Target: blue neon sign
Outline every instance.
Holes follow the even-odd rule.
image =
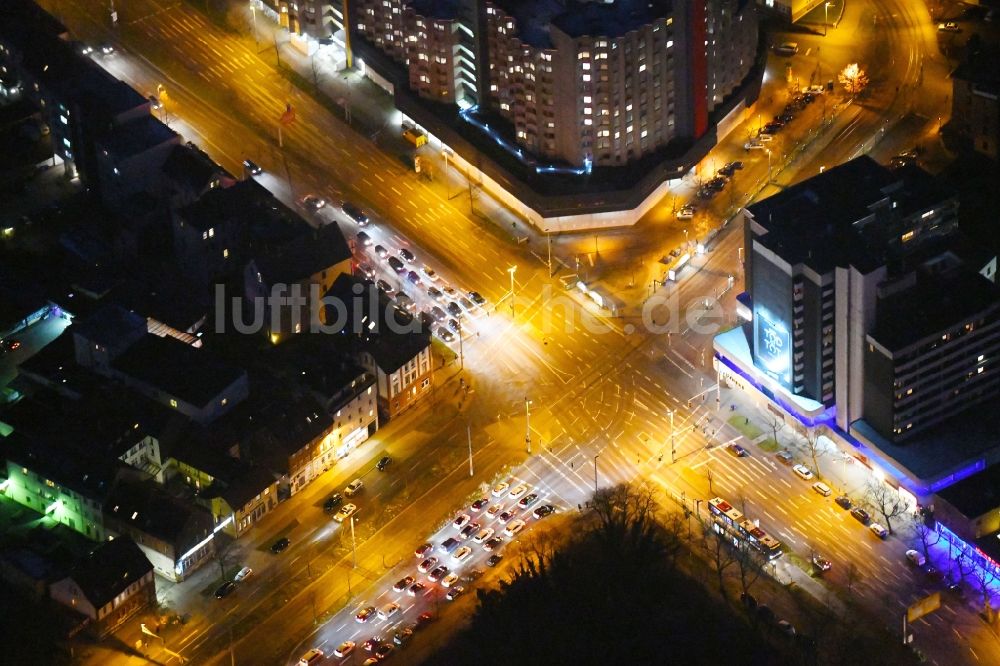
[[[754,324],[756,332],[755,359],[758,365],[770,376],[786,385],[790,384],[791,349],[789,332],[786,326],[764,309],[757,309],[754,314]]]

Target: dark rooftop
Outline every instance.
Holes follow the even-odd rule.
[[[109,304],[100,308],[82,321],[78,320],[74,322],[70,331],[88,341],[96,343],[108,348],[127,347],[146,335],[147,329],[147,323],[144,317],[115,304]]]
[[[100,501],[105,498],[124,463],[112,462],[82,455],[76,455],[77,451],[64,449],[58,443],[28,436],[16,431],[5,438],[0,437],[0,450],[4,458],[74,491],[87,498]]]
[[[286,243],[276,246],[263,246],[255,262],[266,284],[292,284],[306,279],[350,258],[352,253],[337,223],[332,222],[319,228],[304,231]]]
[[[876,324],[870,336],[889,351],[897,351],[928,337],[940,334],[984,312],[1000,308],[1000,288],[975,271],[965,268],[958,268],[943,274],[921,275],[913,287],[879,300],[876,310]]]
[[[458,16],[459,0],[412,0],[409,4],[418,15],[424,17],[432,19],[453,19]]]
[[[208,155],[198,148],[183,144],[178,144],[171,151],[162,168],[163,173],[176,182],[184,184],[196,191],[200,191],[208,186],[213,180],[226,173],[224,169],[213,161]]]
[[[343,332],[361,348],[372,355],[380,368],[387,373],[394,372],[411,360],[421,351],[430,345],[430,332],[425,330],[419,319],[397,310],[383,293],[372,286],[352,276],[340,275],[325,296],[342,305],[345,317]],[[332,322],[337,316],[328,305],[326,322]],[[355,320],[355,313],[364,313],[360,321]],[[375,319],[369,319],[369,314],[375,314]]]
[[[122,373],[179,398],[197,407],[203,407],[228,387],[245,375],[244,371],[222,362],[206,351],[198,349],[172,338],[147,334],[114,361],[113,367]]]
[[[972,82],[982,91],[996,95],[1000,94],[1000,49],[993,47],[984,47],[974,53],[970,52],[966,60],[959,64],[952,74],[951,78]]]
[[[106,149],[116,158],[121,159],[133,156],[172,140],[179,140],[179,135],[167,126],[151,115],[144,115],[112,129],[110,135],[98,140],[99,147]]]
[[[993,465],[936,493],[944,499],[970,519],[976,518],[991,510],[1000,507],[1000,465]]]
[[[514,17],[519,38],[525,43],[538,48],[552,48],[549,33],[550,24],[573,38],[586,36],[616,38],[650,23],[657,19],[667,17],[672,13],[674,4],[672,0],[615,0],[611,2],[600,2],[581,0],[498,0],[497,4],[507,14]]]
[[[881,263],[881,252],[858,233],[852,225],[873,215],[871,206],[888,198],[886,189],[897,180],[890,171],[864,155],[793,186],[748,208],[756,223],[767,229],[767,233],[755,239],[792,264],[805,263],[821,274],[839,266],[854,265],[863,270]]]
[[[129,537],[120,537],[100,543],[91,553],[74,567],[70,574],[86,598],[98,609],[105,605],[153,570],[153,566],[139,547]]]
[[[105,502],[105,514],[124,524],[163,540],[181,552],[206,536],[213,526],[212,516],[205,508],[176,499],[154,481],[138,482],[121,482],[117,484]]]

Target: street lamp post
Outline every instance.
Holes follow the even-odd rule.
[[[356,544],[355,537],[355,520],[353,514],[350,519],[351,532],[352,550],[352,568],[357,568]]]
[[[828,8],[834,3],[830,2],[824,2],[824,36],[826,36],[828,32]]]
[[[530,409],[531,401],[526,397],[524,398],[526,417],[526,433],[525,437],[526,449],[528,455],[532,453],[531,447],[530,426]]]
[[[473,460],[472,451],[471,429],[471,425],[467,424],[468,451],[469,455],[469,473],[471,478],[474,474]]]
[[[257,28],[256,19],[255,7],[252,0],[251,0],[250,5],[251,12],[252,18],[252,27],[254,35],[255,43],[255,51],[259,53],[260,48],[259,43],[259,37]]]
[[[770,184],[772,176],[771,155],[771,149],[766,149],[768,161],[767,184]]]
[[[517,267],[516,265],[507,269],[510,275],[510,304],[512,318],[514,315],[514,288],[515,286],[514,277]]]
[[[670,439],[671,443],[671,456],[672,464],[676,462],[675,436],[674,417],[674,410],[669,410],[671,429]]]
[[[460,370],[464,370],[464,343],[463,338],[462,319],[461,315],[455,319],[458,323],[458,334],[460,345]]]
[[[545,229],[547,244],[548,255],[548,259],[547,264],[549,277],[553,276],[552,275],[552,254],[551,235],[548,229]]]
[[[600,458],[600,453],[595,454],[593,459],[594,461],[594,492],[596,496],[598,488],[598,472],[597,463],[599,456]]]

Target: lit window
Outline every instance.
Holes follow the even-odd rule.
[[[904,234],[903,235],[901,240],[905,243],[912,239],[914,237],[914,233],[913,231],[909,231]]]
[[[170,406],[173,408],[177,408],[178,406],[177,400],[175,399],[170,399]]]
[[[223,252],[223,256],[224,258],[228,258],[229,257],[229,253],[228,248],[224,248]]]
[[[645,71],[646,70],[646,66],[645,64],[641,64],[638,71],[640,72],[640,73]]]

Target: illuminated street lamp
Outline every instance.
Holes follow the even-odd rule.
[[[824,2],[824,36],[826,36],[828,31],[828,8],[834,3],[830,2]]]
[[[514,275],[518,266],[515,265],[507,269],[510,275],[510,300],[511,314],[513,318],[514,312]]]
[[[670,419],[671,432],[670,436],[671,448],[671,459],[672,463],[676,463],[675,435],[674,418],[675,410],[669,410],[668,412]]]
[[[596,453],[593,458],[594,462],[594,492],[596,496],[598,488],[598,472],[597,463],[599,456],[600,458],[600,453]]]
[[[526,416],[526,433],[525,437],[526,449],[528,455],[532,453],[531,447],[530,426],[530,405],[533,403],[525,396],[524,400]]]

